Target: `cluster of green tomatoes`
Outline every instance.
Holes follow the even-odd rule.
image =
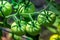
[[[19,24],[15,22],[13,22],[11,26],[11,31],[17,35],[21,36],[25,34],[28,33],[29,35],[34,36],[38,35],[41,32],[41,28],[42,26],[41,25],[43,25],[43,26],[49,26],[53,24],[56,18],[56,14],[54,12],[51,11],[48,11],[48,10],[44,10],[38,13],[38,15],[37,15],[35,20],[33,18],[34,13],[36,11],[36,9],[34,5],[32,2],[28,2],[28,0],[26,2],[20,3],[19,8],[18,9],[19,11],[18,12],[19,12],[19,15],[21,15],[22,17],[24,17],[24,18],[29,18],[27,20],[29,19],[32,18],[32,19],[27,22],[27,21],[24,20],[19,20]],[[1,8],[1,11],[0,11],[0,16],[2,16],[3,17],[2,12],[5,16],[9,16],[12,13],[12,4],[6,1],[3,1],[3,3],[2,3],[2,1],[0,1],[0,8]],[[1,11],[3,11],[1,12]],[[2,5],[3,4],[3,5]],[[2,8],[1,7],[2,7]],[[17,11],[17,10],[16,10]],[[30,16],[29,16],[30,15]]]

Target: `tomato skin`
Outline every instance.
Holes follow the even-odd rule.
[[[4,15],[6,16],[10,15],[12,13],[12,5],[9,2],[6,1],[3,1],[3,4],[1,4],[2,3],[2,1],[0,1],[0,5],[3,8],[1,9]],[[0,16],[2,16],[2,14],[0,10]],[[5,5],[3,6],[4,3]],[[6,3],[6,4],[5,3]]]
[[[34,36],[38,35],[41,30],[40,24],[38,22],[34,21],[35,28],[33,25],[32,27],[32,22],[31,21],[29,22],[28,23],[26,27],[26,32],[30,35]]]
[[[26,26],[25,24],[27,24],[23,21],[21,21],[21,28],[19,25],[19,28],[15,22],[13,23],[12,23],[11,27],[11,31],[17,35],[19,35],[20,36],[25,34],[25,30]]]
[[[18,9],[20,14],[24,17],[29,17],[29,15],[27,14],[29,14],[33,15],[35,11],[35,7],[33,3],[29,2],[29,4],[27,5],[23,3],[20,4],[19,9]],[[21,8],[21,9],[20,10],[20,8]]]
[[[53,34],[50,38],[49,40],[57,40],[59,38],[60,40],[60,35],[56,34]]]
[[[41,24],[45,26],[47,26],[47,25],[52,25],[54,22],[56,18],[56,16],[55,13],[52,12],[52,11],[45,11],[45,12],[43,11],[38,15],[38,18],[37,18],[38,22]],[[45,12],[47,12],[45,13]],[[48,12],[48,13],[47,13]]]

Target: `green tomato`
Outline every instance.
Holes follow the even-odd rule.
[[[11,31],[17,35],[19,35],[20,36],[25,34],[25,30],[26,26],[25,24],[27,24],[23,21],[22,20],[20,24],[21,26],[21,27],[16,24],[15,22],[13,23],[12,23],[11,27]]]
[[[35,11],[35,5],[34,7],[33,3],[29,2],[29,3],[26,7],[26,4],[22,3],[21,5],[20,3],[19,9],[18,9],[20,14],[24,17],[29,17],[29,15],[27,14],[29,14],[33,15]]]
[[[40,24],[36,21],[34,21],[34,25],[36,26],[33,26],[31,21],[29,22],[28,23],[26,27],[26,31],[29,35],[36,36],[38,33],[39,35],[39,33],[41,30]]]
[[[46,12],[42,11],[38,16],[37,20],[38,20],[39,23],[45,26],[50,25],[52,25],[54,22],[56,18],[55,12],[54,14],[52,11],[44,11]]]
[[[9,2],[5,1],[4,0],[2,5],[2,1],[0,1],[0,7],[2,7],[2,9],[1,8],[0,10],[1,10],[2,10],[2,11],[5,16],[7,16],[11,14],[12,12],[12,6]],[[2,16],[2,15],[1,11],[0,11],[0,16]]]

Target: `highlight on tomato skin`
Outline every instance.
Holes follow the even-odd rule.
[[[12,7],[11,3],[10,3],[7,1],[3,1],[3,5],[1,0],[0,2],[0,9],[1,7],[0,11],[1,9],[0,14],[0,16],[3,16],[2,13],[6,16],[10,15],[12,12]],[[3,12],[1,12],[1,11],[2,11]]]
[[[60,40],[60,35],[56,34],[54,34],[50,36],[49,40]]]

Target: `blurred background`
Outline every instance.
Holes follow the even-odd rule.
[[[53,10],[55,12],[58,13],[58,11],[60,11],[60,0],[31,0],[32,3],[33,3],[35,6],[36,7],[36,11],[38,11],[41,10],[47,7],[47,3],[49,3],[50,1],[53,1],[51,2],[53,6],[57,9],[57,10]],[[52,31],[56,31],[54,29],[51,31],[44,27],[42,27],[42,32],[41,33],[39,33],[39,37],[38,38],[39,40],[49,40],[50,36],[56,33],[53,33]],[[6,31],[2,30],[2,36],[0,40],[14,40],[11,35],[11,37],[9,32],[6,32]],[[21,40],[28,40],[26,38],[28,38],[26,35],[24,35],[21,37]],[[8,19],[8,21],[11,26],[11,23],[13,22],[13,19],[12,18]],[[0,17],[0,22],[3,21],[4,18],[3,17]],[[12,31],[9,28],[4,28],[5,30]],[[58,25],[58,22],[55,23],[54,26],[55,26],[56,23]],[[54,28],[57,29],[57,27],[52,27]],[[11,0],[7,0],[8,1],[11,2]],[[60,15],[59,15],[59,19],[60,19]],[[18,1],[18,0],[15,0],[15,1]],[[57,11],[57,10],[59,10]],[[51,6],[51,5],[50,6]],[[60,21],[59,21],[60,22]],[[60,25],[60,24],[59,24]]]

